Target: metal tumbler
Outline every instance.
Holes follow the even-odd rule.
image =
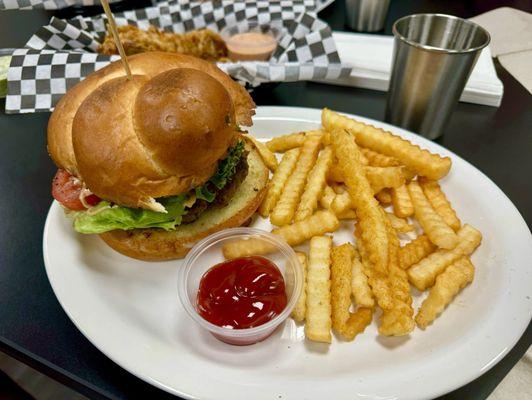
[[[450,116],[457,104],[467,81],[482,49],[489,44],[490,37],[487,31],[475,23],[453,16],[438,14],[416,14],[399,19],[393,24],[394,44],[393,66],[387,100],[385,120],[418,133],[427,138],[434,139],[440,136]]]
[[[346,0],[346,13],[348,26],[354,30],[366,32],[373,32],[383,30],[389,7],[390,0]]]

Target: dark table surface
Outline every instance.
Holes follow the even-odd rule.
[[[42,233],[47,211],[51,203],[50,184],[55,168],[46,152],[45,131],[49,113],[5,116],[2,100],[0,121],[0,349],[91,398],[167,398],[171,396],[139,380],[104,356],[75,328],[58,303],[47,280],[42,257]],[[497,71],[506,91],[500,108],[460,103],[439,143],[466,159],[490,177],[509,197],[521,212],[529,227],[532,222],[532,96],[498,64]],[[320,108],[325,107],[382,120],[385,106],[385,93],[354,88],[337,87],[313,83],[291,83],[279,85],[271,91],[254,94],[258,105],[302,106]],[[469,18],[499,6],[511,6],[529,11],[532,6],[530,0],[502,1],[489,0],[467,1],[393,0],[384,33],[390,34],[392,22],[402,16],[418,12],[442,12]],[[530,325],[518,343],[503,360],[477,380],[441,398],[450,399],[485,399],[522,356],[532,342],[532,330]],[[52,14],[45,11],[0,11],[0,48],[21,47],[37,27],[47,22]],[[338,0],[319,15],[336,30],[344,30],[344,0]],[[62,17],[71,15],[72,11],[60,11]]]

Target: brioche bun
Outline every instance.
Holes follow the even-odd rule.
[[[72,143],[72,127],[75,115],[84,100],[104,83],[113,79],[126,76],[120,61],[116,61],[92,74],[69,90],[61,99],[56,106],[49,120],[48,127],[48,150],[55,164],[59,167],[66,170],[75,176],[80,177],[77,162]],[[254,114],[255,104],[245,89],[234,81],[214,64],[194,57],[173,53],[151,52],[138,54],[127,58],[133,75],[142,75],[150,79],[163,72],[178,68],[187,68],[201,71],[213,78],[225,87],[232,101],[237,125],[250,126],[252,122],[251,118]]]
[[[130,79],[125,77],[121,64],[113,63],[93,74],[68,91],[58,104],[48,123],[48,146],[50,154],[56,164],[82,180],[91,191],[101,198],[123,206],[165,211],[155,198],[181,194],[206,182],[214,173],[218,162],[234,142],[239,124],[250,125],[255,106],[247,92],[213,64],[202,60],[177,54],[159,53],[143,53],[128,58],[133,75]]]
[[[244,179],[237,188],[228,205],[224,207],[212,207],[203,212],[197,220],[189,224],[178,226],[175,231],[165,231],[161,229],[137,229],[129,231],[117,230],[104,233],[99,236],[111,247],[126,256],[147,261],[157,261],[183,258],[196,242],[213,233],[220,230],[239,226],[246,222],[254,213],[260,204],[266,192],[269,172],[256,150],[252,149],[248,156],[248,173]]]

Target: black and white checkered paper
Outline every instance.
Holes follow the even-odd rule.
[[[40,9],[55,10],[73,6],[88,6],[101,5],[100,0],[0,0],[0,10],[20,9],[23,10]],[[315,11],[318,12],[332,3],[335,0],[315,0]],[[109,0],[110,3],[124,1],[136,1],[134,0]],[[152,4],[156,3],[160,0],[152,0]],[[248,0],[239,0],[243,2]]]
[[[252,88],[266,82],[281,82],[305,80],[325,80],[348,76],[351,70],[348,66],[341,64],[329,26],[307,10],[313,7],[313,0],[269,0],[238,2],[230,1],[208,2],[181,1],[160,2],[153,7],[116,13],[115,18],[118,25],[135,25],[146,30],[150,24],[166,31],[181,32],[205,28],[216,31],[250,20],[266,23],[280,20],[285,28],[276,51],[269,62],[239,62],[219,63],[218,66],[238,81]],[[8,74],[8,91],[6,102],[6,113],[27,113],[41,111],[50,111],[66,91],[89,74],[118,59],[118,56],[101,55],[96,52],[105,34],[106,18],[104,14],[96,17],[79,17],[69,20],[53,18],[48,25],[41,27],[28,41],[25,48],[14,51]]]
[[[72,6],[91,6],[100,4],[100,0],[0,0],[0,10],[5,10],[18,9],[22,10],[41,9],[53,10],[60,9]],[[110,0],[110,3],[117,2],[123,0]]]

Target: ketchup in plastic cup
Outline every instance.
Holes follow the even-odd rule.
[[[221,341],[235,345],[248,345],[264,340],[274,332],[289,316],[301,292],[303,284],[303,274],[297,256],[293,250],[283,239],[268,232],[253,228],[234,228],[218,232],[200,241],[191,249],[179,271],[178,282],[178,295],[183,306],[191,318],[202,328],[207,330]],[[226,261],[222,251],[225,244],[236,240],[240,241],[249,239],[264,241],[270,251],[268,254],[248,256]],[[226,290],[230,296],[223,295]]]
[[[260,256],[248,256],[225,261],[210,268],[202,277],[197,296],[197,311],[206,320],[218,326],[233,329],[245,329],[261,325],[270,321],[282,312],[286,306],[287,302],[284,279],[278,268],[267,258]]]

